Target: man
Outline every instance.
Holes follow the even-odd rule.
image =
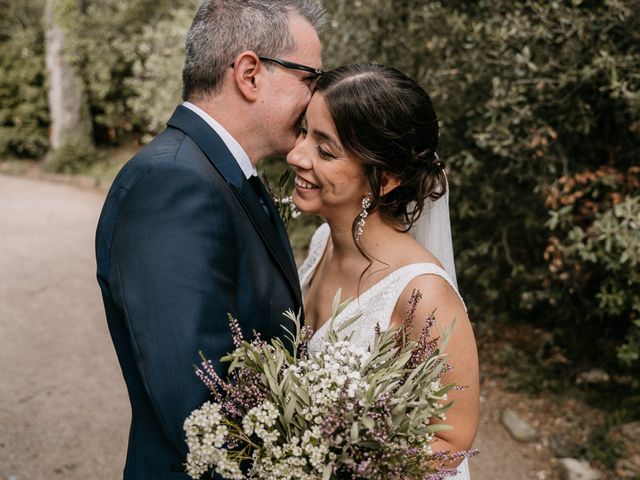
[[[207,390],[193,372],[200,350],[213,361],[220,374],[224,372],[217,360],[234,349],[226,314],[238,317],[246,337],[257,331],[265,339],[283,335],[284,310],[298,311],[302,304],[295,264],[283,226],[254,168],[261,158],[285,154],[293,147],[321,65],[321,48],[316,30],[324,21],[323,9],[313,0],[208,0],[201,6],[189,31],[183,75],[185,103],[177,108],[163,132],[129,161],[117,177],[106,200],[98,226],[96,244],[98,275],[109,327],[127,386],[132,408],[132,420],[124,479],[183,479],[186,445],[182,428],[185,417],[207,399]]]

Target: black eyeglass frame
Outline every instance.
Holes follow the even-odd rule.
[[[313,80],[317,80],[325,73],[323,70],[292,62],[276,58],[262,56],[257,57],[262,61],[266,61],[270,62],[275,63],[285,68],[303,71],[314,75]]]

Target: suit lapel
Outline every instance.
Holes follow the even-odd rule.
[[[184,132],[200,147],[214,167],[225,179],[247,213],[263,241],[288,280],[301,306],[301,296],[298,276],[286,233],[271,201],[267,202],[270,209],[276,220],[277,226],[268,218],[255,192],[247,180],[235,159],[222,140],[210,126],[196,114],[184,106],[178,106],[167,124]],[[265,191],[265,197],[270,197]]]

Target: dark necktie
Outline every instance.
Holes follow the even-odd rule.
[[[263,209],[271,221],[273,222],[270,210],[267,203],[266,195],[266,191],[264,186],[261,181],[256,175],[252,175],[248,180],[250,184],[254,190],[258,198]]]

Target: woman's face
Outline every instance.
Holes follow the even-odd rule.
[[[293,200],[298,209],[303,212],[319,215],[326,219],[337,218],[348,219],[350,223],[360,212],[362,199],[370,191],[360,163],[346,152],[341,144],[332,118],[326,106],[322,93],[317,92],[313,96],[307,109],[304,127],[293,150],[287,155],[287,162],[293,167],[296,174],[293,195]]]

